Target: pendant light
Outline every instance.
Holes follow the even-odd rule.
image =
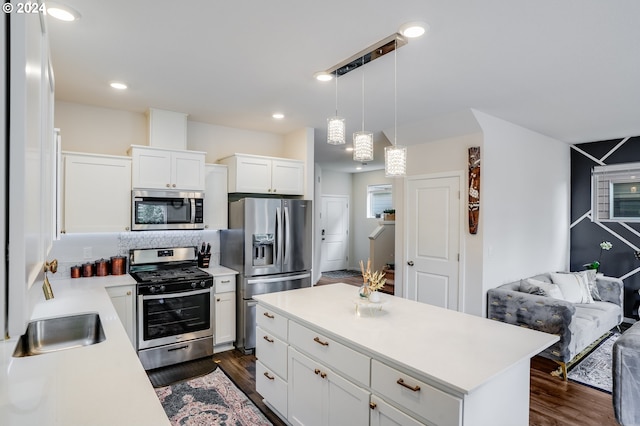
[[[394,138],[392,146],[385,147],[385,177],[399,177],[406,176],[406,164],[407,152],[406,147],[397,144],[397,47],[394,51]]]
[[[353,160],[355,161],[364,162],[373,161],[373,133],[364,130],[364,92],[365,88],[364,81],[364,69],[362,72],[362,131],[356,132],[353,135]],[[364,57],[363,55],[362,60],[364,66]]]
[[[338,116],[338,73],[336,70],[335,75],[335,88],[336,92],[335,97],[336,111],[335,116],[327,119],[327,143],[334,145],[338,145],[345,144],[346,140],[346,127],[344,118]]]

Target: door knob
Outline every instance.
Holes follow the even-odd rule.
[[[410,266],[414,266],[414,262],[413,261],[409,261],[406,263]]]

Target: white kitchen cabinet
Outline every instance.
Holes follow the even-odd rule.
[[[62,233],[111,232],[120,232],[129,230],[131,219],[131,159],[127,157],[67,152],[63,154],[64,170],[64,185],[63,189],[64,207],[64,221],[62,228]]]
[[[288,421],[294,425],[306,425],[329,426],[342,425],[356,426],[369,424],[369,392],[350,382],[322,364],[304,355],[290,346],[289,351],[288,413]]]
[[[132,187],[137,189],[190,190],[205,191],[205,152],[175,150],[138,146],[132,146],[130,152],[132,159]]]
[[[213,230],[228,229],[228,203],[227,180],[227,166],[215,164],[205,164],[205,189],[204,212],[204,218],[205,228]]]
[[[137,346],[136,339],[137,339],[136,332],[136,289],[135,285],[124,285],[122,286],[107,287],[106,290],[110,297],[113,305],[117,313],[134,348]]]
[[[222,351],[232,349],[236,336],[236,298],[235,285],[236,275],[221,275],[219,276],[214,276],[214,316],[215,320],[214,343],[214,354]]]
[[[304,195],[304,162],[297,160],[241,154],[236,154],[218,161],[229,167],[228,188],[229,193],[253,193],[291,195]]]

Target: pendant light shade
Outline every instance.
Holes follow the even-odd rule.
[[[341,117],[336,116],[327,119],[328,130],[327,133],[327,143],[334,145],[345,144],[346,140],[346,130],[345,119]]]
[[[397,145],[397,48],[394,52],[394,134],[393,145],[385,147],[385,177],[401,177],[406,176],[407,149],[405,146]]]
[[[373,161],[373,133],[362,130],[364,131],[356,132],[353,135],[353,160],[355,161],[364,162]]]
[[[407,152],[406,147],[398,145],[394,145],[385,147],[385,177],[397,177],[406,175],[406,162]]]
[[[362,130],[358,132],[353,133],[353,161],[366,162],[373,161],[373,156],[374,152],[373,145],[373,134],[365,130],[365,97],[364,99],[365,88],[364,69],[362,72]],[[364,65],[365,58],[362,56],[362,65]]]
[[[346,140],[346,126],[344,117],[338,117],[338,75],[336,71],[335,76],[335,109],[336,115],[333,117],[327,119],[327,144],[338,145],[345,144]]]

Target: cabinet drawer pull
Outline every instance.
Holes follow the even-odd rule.
[[[316,368],[314,371],[314,372],[317,376],[320,372],[320,370]]]
[[[133,293],[131,291],[127,291],[126,295],[129,296]]]
[[[325,378],[327,377],[327,374],[316,368],[315,370],[314,368],[314,372],[316,375],[320,375],[320,377],[324,379]]]
[[[268,379],[273,381],[274,379],[274,377],[269,375],[268,372],[264,372],[263,375]]]
[[[410,390],[415,392],[420,391],[420,386],[416,385],[412,387],[406,384],[402,378],[399,378],[396,383]]]
[[[265,340],[270,343],[274,343],[274,340],[269,338],[266,334],[263,338]]]
[[[229,280],[222,280],[221,283],[228,283],[231,281]]]
[[[275,317],[275,316],[267,312],[266,313],[265,311],[263,315],[268,318],[270,319],[274,319]]]
[[[377,406],[377,404],[373,402],[369,402],[371,403],[369,404],[371,409],[375,409]]]
[[[327,374],[323,372],[320,373],[321,378],[325,379],[327,376]]]
[[[313,340],[317,343],[318,343],[323,346],[328,346],[329,344],[330,343],[321,341],[319,337],[315,337]]]

